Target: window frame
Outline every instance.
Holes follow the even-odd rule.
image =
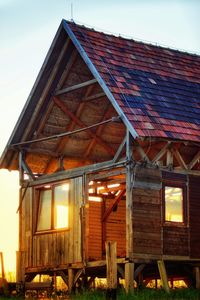
[[[163,225],[175,226],[179,227],[180,226],[187,226],[188,221],[186,220],[188,219],[187,212],[187,187],[186,182],[182,182],[174,180],[173,182],[168,180],[164,180],[162,184],[162,212],[163,216],[162,217]],[[165,197],[165,187],[180,188],[182,189],[183,193],[183,200],[182,211],[183,221],[181,222],[173,221],[169,221],[165,219],[166,206]]]
[[[68,225],[67,227],[59,228],[55,228],[55,188],[62,185],[67,184],[71,185],[71,184],[70,180],[65,180],[61,182],[51,183],[35,187],[35,193],[33,194],[37,195],[36,198],[37,203],[36,214],[35,234],[40,234],[56,232],[69,231],[69,208],[68,211]],[[40,195],[42,190],[50,190],[51,192],[51,212],[50,221],[51,225],[50,229],[38,230],[39,215],[40,201]],[[70,205],[70,191],[68,191],[68,209]],[[45,186],[48,186],[46,189]]]

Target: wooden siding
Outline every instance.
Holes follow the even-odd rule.
[[[126,235],[125,212],[125,200],[121,200],[118,204],[117,210],[111,212],[106,221],[106,222],[102,223],[102,216],[104,211],[111,205],[114,200],[106,199],[104,208],[103,202],[97,202],[89,201],[89,259],[94,260],[102,259],[105,255],[105,241],[117,241],[117,256],[122,257],[126,255]]]
[[[141,189],[137,188],[133,190],[133,231],[134,241],[133,248],[134,253],[153,254],[161,254],[162,250],[161,239],[161,199],[159,190],[155,190]]]
[[[120,200],[115,211],[112,211],[105,223],[105,241],[116,241],[117,243],[117,256],[120,257],[125,257],[126,255],[126,208],[126,204],[125,200]],[[113,201],[114,200],[106,200],[106,209],[108,209]]]
[[[166,255],[186,256],[190,255],[189,254],[189,250],[188,239],[189,237],[188,232],[188,228],[184,226],[178,226],[172,225],[174,226],[164,226],[163,229],[163,254]]]
[[[35,232],[36,224],[36,220],[37,202],[32,195],[36,195],[38,193],[32,193],[33,189],[29,188],[26,193],[23,203],[22,212],[22,233],[20,250],[25,252],[25,268],[34,267],[57,267],[65,264],[78,262],[82,261],[81,250],[81,233],[80,214],[80,210],[82,199],[82,178],[80,177],[75,179],[70,180],[69,214],[69,227],[67,230],[49,231],[44,233],[40,232]],[[32,212],[32,207],[33,209],[33,215]]]
[[[89,260],[95,260],[102,259],[102,202],[89,201],[89,238],[88,245],[89,243],[88,252]]]
[[[198,176],[190,176],[189,179],[189,212],[190,232],[190,254],[191,258],[200,258],[200,207],[200,177]]]

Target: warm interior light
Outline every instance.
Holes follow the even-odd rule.
[[[102,198],[101,197],[93,196],[89,196],[89,201],[100,202],[102,202]]]
[[[63,191],[69,191],[69,184],[66,183],[61,186]]]
[[[183,189],[178,187],[170,187],[166,186],[165,189],[165,219],[166,221],[179,222],[183,222]]]
[[[114,184],[107,185],[108,189],[109,188],[119,187],[121,185],[118,183]]]
[[[56,216],[55,217],[55,229],[59,229],[68,227],[68,207],[66,206],[61,205],[57,205],[55,211]]]

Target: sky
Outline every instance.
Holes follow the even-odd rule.
[[[199,14],[200,10],[200,0],[194,0],[95,0],[0,0],[0,116],[0,154],[2,153],[26,101],[52,41],[62,19],[72,19],[81,24],[103,31],[127,36],[132,38],[186,51],[200,54],[200,36],[199,32],[200,24]],[[15,270],[15,252],[17,248],[18,232],[18,216],[16,212],[18,205],[18,172],[9,172],[5,170],[0,170],[0,251],[4,252],[5,267],[7,272]]]

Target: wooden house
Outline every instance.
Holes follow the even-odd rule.
[[[183,278],[187,283],[199,286],[200,242],[200,62],[199,56],[103,33],[63,20],[58,30],[31,92],[1,158],[0,167],[20,171],[19,232],[19,250],[17,254],[17,282],[29,282],[38,274],[48,274],[54,276],[60,275],[71,289],[76,284],[90,283],[96,277],[105,277],[106,256],[105,241],[113,241],[117,243],[117,264],[118,276],[125,278],[127,286],[131,287],[134,279],[140,284],[145,284],[152,278],[162,277],[164,283],[167,288],[166,271],[169,278]]]

